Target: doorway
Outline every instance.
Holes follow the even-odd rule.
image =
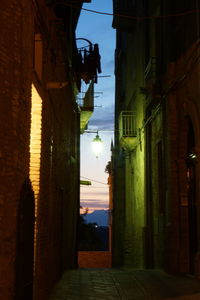
[[[196,155],[194,151],[195,147],[195,138],[194,131],[192,123],[190,119],[188,119],[188,126],[187,149],[187,186],[188,208],[188,215],[189,237],[189,272],[192,274],[196,273],[195,272],[195,257],[198,249],[197,236],[197,214],[196,191],[196,167],[195,169],[196,161]]]
[[[23,300],[32,299],[33,291],[33,277],[34,255],[34,224],[35,208],[34,193],[32,189],[31,183],[28,178],[24,183],[21,190],[19,210],[18,227],[17,251],[16,274],[16,300]]]

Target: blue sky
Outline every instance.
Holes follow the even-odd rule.
[[[85,38],[89,40],[93,43],[98,43],[101,57],[102,74],[98,75],[111,75],[107,78],[99,78],[97,84],[95,84],[95,97],[95,109],[92,118],[90,119],[88,129],[91,130],[97,130],[98,128],[100,138],[103,140],[103,151],[99,158],[97,159],[91,150],[91,142],[95,135],[91,133],[84,133],[81,137],[81,176],[94,180],[92,182],[92,186],[86,187],[87,186],[81,187],[81,205],[84,207],[89,207],[91,211],[95,209],[104,209],[108,208],[108,192],[107,179],[108,175],[104,172],[107,163],[110,159],[111,154],[110,149],[111,140],[113,137],[114,115],[114,61],[115,39],[115,31],[112,27],[112,16],[101,15],[82,10],[79,20],[76,33],[76,38]],[[112,0],[93,0],[92,2],[87,4],[85,3],[83,7],[93,10],[104,12],[112,13]],[[82,41],[78,41],[78,47],[88,45]],[[86,91],[88,86],[84,84],[82,86],[82,91]],[[102,182],[100,183],[94,181],[96,181]]]

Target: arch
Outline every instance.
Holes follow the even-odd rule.
[[[199,197],[199,176],[200,172],[198,160],[199,160],[200,148],[200,143],[199,139],[200,133],[200,118],[197,106],[195,101],[184,101],[183,109],[179,116],[180,124],[180,133],[178,141],[179,171],[179,185],[180,207],[181,216],[180,221],[181,236],[180,237],[180,267],[184,260],[186,263],[184,271],[194,274],[196,273],[196,258],[198,251],[198,234],[200,226],[199,215],[200,212],[198,208],[200,206]]]
[[[195,147],[195,152],[196,150],[199,154],[200,152],[200,139],[197,137],[200,137],[200,115],[199,110],[196,103],[193,101],[185,101],[184,104],[184,115],[185,117],[189,117],[192,123],[192,125],[194,129]]]

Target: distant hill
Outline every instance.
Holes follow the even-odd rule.
[[[96,210],[89,214],[89,213],[83,218],[85,219],[87,223],[97,223],[99,227],[100,226],[108,226],[108,210]]]

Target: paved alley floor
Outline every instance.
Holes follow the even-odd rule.
[[[192,278],[180,276],[180,277],[169,275],[161,271],[154,270],[108,269],[79,269],[65,272],[65,274],[56,286],[49,300],[73,300],[77,299],[82,300],[110,300],[119,299],[126,300],[124,299],[135,300],[153,300],[162,299],[166,300],[170,299],[179,300],[200,300],[200,283]]]

